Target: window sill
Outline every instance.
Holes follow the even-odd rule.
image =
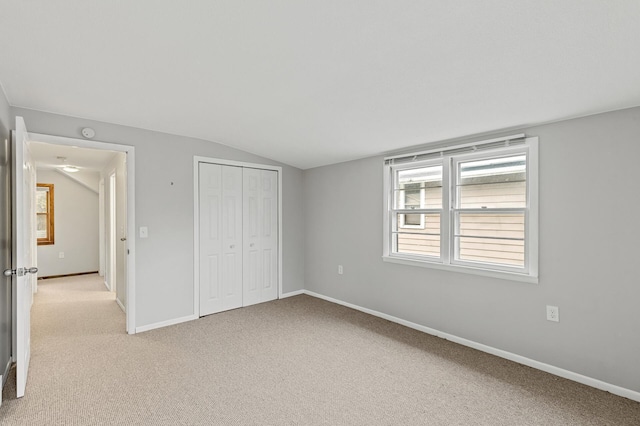
[[[409,259],[391,256],[383,256],[383,261],[392,263],[436,269],[482,276],[514,281],[537,284],[538,282],[538,277],[534,276],[509,272],[469,267],[457,265],[447,265],[439,263]]]

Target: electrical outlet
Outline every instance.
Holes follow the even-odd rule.
[[[65,253],[63,252],[59,252],[59,259],[61,259],[65,258]]]
[[[547,315],[547,319],[548,321],[559,322],[559,308],[556,306],[551,306],[547,305],[546,308]]]
[[[146,238],[148,238],[148,228],[145,226],[143,226],[139,228],[139,236],[141,239]]]
[[[338,274],[342,275],[343,273],[343,267],[342,265],[338,265]]]

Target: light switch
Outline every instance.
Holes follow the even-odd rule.
[[[148,228],[145,226],[143,226],[139,228],[139,234],[140,238],[148,238]]]

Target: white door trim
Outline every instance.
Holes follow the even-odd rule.
[[[207,163],[276,171],[278,182],[278,300],[282,294],[283,272],[282,265],[283,261],[282,252],[283,241],[282,220],[282,201],[283,197],[282,190],[282,167],[262,164],[237,161],[208,157],[198,156],[194,156],[193,170],[194,184],[194,285],[194,301],[193,314],[195,318],[199,318],[199,297],[200,293],[199,274],[199,193],[199,163]]]
[[[127,166],[127,241],[127,248],[129,251],[128,260],[126,263],[127,271],[126,308],[126,329],[128,334],[135,334],[136,330],[135,323],[135,264],[135,244],[136,240],[135,225],[135,148],[129,145],[125,145],[89,140],[35,133],[29,132],[29,140],[34,141],[58,145],[74,146],[86,148],[115,151],[125,153],[127,156],[126,166]]]
[[[108,285],[109,291],[116,293],[116,283],[117,269],[116,265],[117,253],[117,229],[116,222],[117,214],[116,201],[117,197],[116,190],[117,186],[116,181],[116,169],[114,168],[107,173],[109,184],[108,186],[109,190],[108,209],[109,213],[109,224],[108,228],[109,232],[108,239],[108,244],[104,246],[109,248],[108,265]],[[116,295],[116,301],[126,313],[126,308],[122,306]]]

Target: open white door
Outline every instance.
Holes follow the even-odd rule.
[[[34,264],[33,242],[36,236],[33,229],[35,182],[35,168],[27,144],[28,136],[24,120],[20,117],[16,117],[16,130],[14,134],[13,159],[14,178],[13,183],[13,215],[12,219],[13,231],[12,264],[12,273],[14,324],[13,351],[16,367],[17,397],[22,397],[25,393],[30,356],[30,313],[33,297],[33,283],[36,277],[37,269]]]

